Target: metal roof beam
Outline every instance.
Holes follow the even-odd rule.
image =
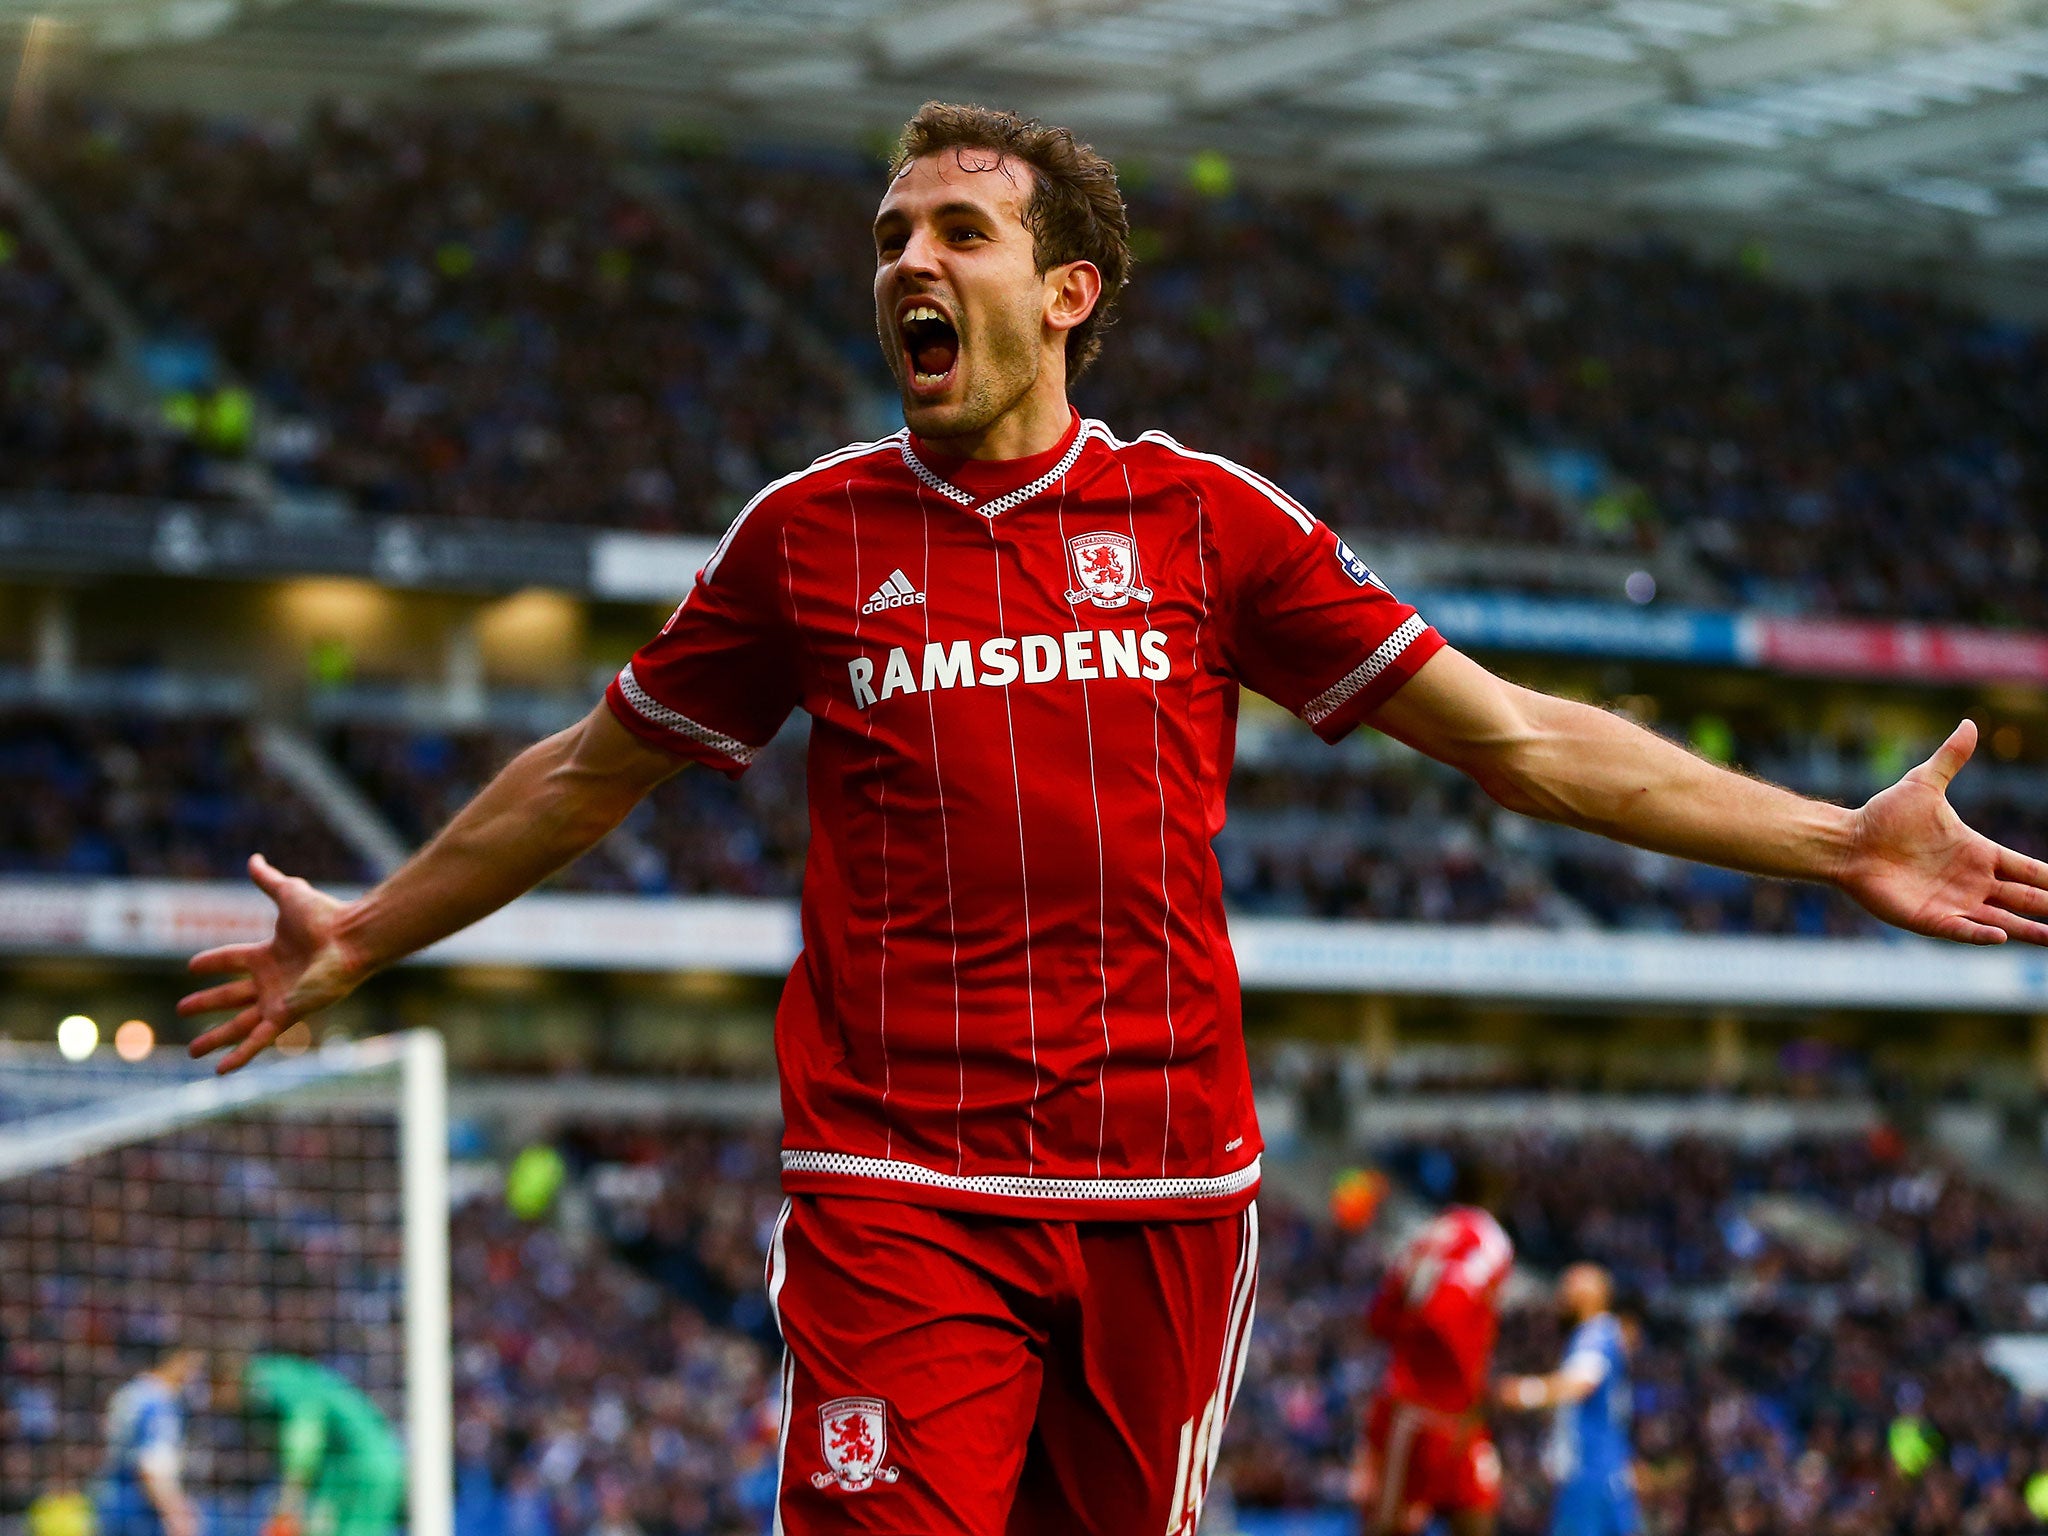
[[[905,70],[928,66],[1031,24],[1034,10],[1022,0],[953,0],[949,4],[909,6],[872,24],[868,36],[883,60],[891,68]]]
[[[1563,139],[1616,122],[1644,108],[1668,99],[1668,89],[1660,80],[1637,78],[1604,82],[1584,82],[1554,90],[1530,93],[1506,102],[1498,115],[1502,138],[1517,146],[1528,146]]]
[[[1541,9],[1555,0],[1395,0],[1334,22],[1311,26],[1253,46],[1221,50],[1195,62],[1189,74],[1184,98],[1194,107],[1209,110],[1228,108],[1344,70],[1376,52],[1422,44]]]
[[[1982,254],[1993,259],[2026,259],[2048,255],[2048,213],[2011,216],[1987,222],[1975,230],[1974,244]]]
[[[1817,160],[1824,170],[1839,176],[1868,175],[1935,161],[1966,151],[1981,160],[1983,151],[2048,133],[2048,94],[1997,99],[1988,104],[1934,114],[1920,120],[1837,137],[1818,150]]]
[[[943,4],[911,3],[869,24],[864,33],[880,62],[893,71],[910,71],[961,58],[1007,38],[1027,36],[1125,6],[1129,0],[1071,0],[1055,5],[1033,0],[949,0]]]
[[[1977,20],[1962,9],[1927,0],[1893,0],[1863,8],[1833,12],[1821,18],[1688,49],[1678,60],[1679,69],[1695,91],[1703,94],[1731,90],[1768,80],[1843,66],[1918,43],[1965,35]]]
[[[550,28],[524,23],[489,23],[435,40],[420,49],[413,58],[416,69],[431,73],[481,69],[527,68],[546,61],[554,54],[554,36]]]

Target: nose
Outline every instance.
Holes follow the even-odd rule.
[[[922,227],[913,227],[897,260],[898,273],[925,276],[935,275],[937,271],[936,258],[940,245],[934,233]]]

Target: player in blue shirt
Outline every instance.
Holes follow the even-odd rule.
[[[198,1536],[198,1515],[182,1487],[183,1395],[204,1365],[204,1356],[195,1349],[169,1350],[154,1367],[129,1380],[112,1395],[106,1414],[106,1457],[95,1499],[97,1536]]]
[[[1523,1409],[1554,1408],[1553,1431],[1543,1459],[1556,1488],[1550,1536],[1635,1536],[1641,1528],[1635,1494],[1630,1429],[1632,1406],[1624,1331],[1611,1309],[1612,1287],[1607,1271],[1594,1264],[1576,1264],[1567,1269],[1559,1284],[1559,1302],[1574,1326],[1560,1369],[1545,1376],[1510,1377],[1501,1382],[1499,1397],[1504,1406]]]

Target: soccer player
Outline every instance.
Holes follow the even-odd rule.
[[[1447,1519],[1455,1536],[1488,1536],[1499,1496],[1500,1459],[1481,1415],[1497,1333],[1499,1292],[1512,1266],[1512,1244],[1495,1219],[1476,1205],[1453,1205],[1434,1217],[1411,1239],[1382,1282],[1368,1316],[1368,1327],[1391,1348],[1388,1368],[1364,1420],[1357,1489],[1369,1536],[1418,1536],[1438,1513]]]
[[[405,1459],[402,1444],[385,1415],[364,1392],[332,1369],[297,1357],[260,1355],[233,1364],[220,1381],[220,1398],[226,1406],[250,1405],[278,1416],[281,1483],[273,1515],[265,1528],[266,1536],[384,1536],[395,1530],[405,1485]]]
[[[198,1515],[182,1484],[183,1397],[205,1363],[201,1351],[181,1347],[166,1351],[154,1366],[126,1382],[111,1398],[106,1415],[106,1458],[94,1501],[97,1536],[198,1536]]]
[[[1182,1533],[1194,1530],[1242,1366],[1255,1289],[1259,1142],[1216,858],[1240,687],[1277,699],[1332,742],[1369,723],[1474,775],[1503,805],[1693,859],[1835,883],[1894,923],[1965,941],[2048,940],[2048,870],[1968,830],[1942,797],[1975,740],[1964,724],[1931,761],[1857,811],[1811,801],[1715,766],[1608,713],[1506,684],[1450,647],[1326,526],[1261,475],[1153,432],[1128,438],[1068,405],[1129,273],[1128,222],[1111,164],[1063,131],[998,111],[930,103],[907,126],[873,226],[876,318],[908,425],[773,483],[740,512],[679,607],[582,722],[522,753],[398,873],[347,904],[252,858],[251,875],[279,907],[273,936],[196,956],[196,971],[225,976],[181,1005],[233,1014],[193,1043],[230,1071],[374,973],[502,906],[596,843],[655,785],[689,762],[740,775],[796,707],[809,712],[810,845],[798,959],[777,1011],[787,1205],[768,1254],[767,1285],[786,1343],[779,1524],[785,1533]]]
[[[1632,1405],[1623,1329],[1611,1308],[1611,1281],[1605,1269],[1583,1262],[1567,1268],[1559,1283],[1559,1303],[1574,1326],[1560,1368],[1546,1376],[1508,1377],[1499,1386],[1501,1404],[1521,1410],[1555,1409],[1552,1433],[1544,1455],[1545,1468],[1555,1486],[1550,1536],[1633,1536],[1641,1528],[1634,1484],[1630,1428]]]

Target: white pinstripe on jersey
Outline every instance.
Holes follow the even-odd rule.
[[[885,438],[846,446],[818,458],[805,468],[771,482],[746,503],[719,540],[703,570],[701,579],[707,583],[712,580],[730,544],[752,512],[774,493],[814,475],[892,447],[908,438],[906,428]]]
[[[1213,465],[1232,475],[1259,492],[1283,511],[1307,533],[1313,533],[1317,520],[1287,493],[1256,472],[1223,457],[1188,449],[1166,434],[1158,431],[1147,431],[1137,441],[1156,444],[1179,456]]]
[[[955,1048],[959,1087],[956,1105],[956,1176],[964,1170],[964,1113],[965,1091],[964,1058],[961,1035],[962,1021],[959,990],[959,945],[950,854],[950,833],[948,825],[933,692],[924,691],[931,731],[933,779],[938,802],[943,866],[946,880],[949,932],[952,954],[951,973]],[[923,564],[920,590],[929,591],[931,583],[930,542],[930,514],[921,488],[916,496],[923,526]],[[930,607],[922,606],[926,644],[930,644]]]
[[[1037,1041],[1037,1019],[1031,934],[1032,926],[1030,898],[1029,857],[1021,798],[1021,773],[1016,745],[1012,694],[1005,688],[1003,697],[1017,816],[1027,1016],[1033,1073],[1033,1096],[1027,1111],[1027,1172],[1036,1169],[1036,1106],[1042,1088]],[[1004,617],[1001,545],[996,536],[993,517],[983,520],[988,532],[995,573],[994,590],[997,612],[997,632],[1007,638],[1008,632]]]
[[[888,1102],[893,1087],[887,1036],[887,970],[889,955],[889,931],[892,921],[889,863],[889,816],[886,775],[882,767],[882,750],[875,740],[874,718],[864,712],[862,718],[869,742],[873,746],[881,829],[881,880],[883,911],[879,936],[878,993],[878,1035],[884,1075],[882,1107],[886,1156],[893,1156],[893,1121],[888,1112]],[[861,595],[866,585],[861,575],[858,513],[850,477],[845,485],[853,556],[854,595],[852,604],[856,641],[860,638],[863,613]]]
[[[1159,798],[1163,958],[1165,995],[1164,1017],[1170,1045],[1161,1069],[1164,1097],[1161,1164],[1162,1176],[1169,1160],[1171,1141],[1172,1094],[1170,1071],[1177,1052],[1177,1034],[1173,1021],[1172,984],[1173,980],[1172,907],[1169,876],[1168,809],[1163,783],[1163,768],[1160,742],[1161,702],[1157,679],[1150,682],[1154,706],[1153,731],[1155,785]],[[1127,467],[1120,464],[1127,493],[1127,531],[1135,549],[1135,497]],[[1151,598],[1145,598],[1146,628],[1151,629]]]
[[[1088,683],[1085,679],[1080,682],[1084,713],[1084,731],[1087,743],[1090,785],[1098,858],[1098,972],[1101,985],[1099,1016],[1103,1037],[1103,1056],[1098,1068],[1098,1142],[1095,1170],[1100,1177],[1106,1139],[1106,1070],[1112,1049],[1108,1018],[1106,847],[1102,828],[1099,783],[1097,775],[1091,698]],[[1066,491],[1063,485],[1056,518],[1063,548],[1068,548],[1065,517]],[[1077,625],[1081,622],[1077,604],[1068,603]]]

